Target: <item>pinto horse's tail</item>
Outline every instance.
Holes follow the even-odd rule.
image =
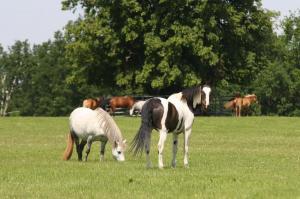
[[[69,160],[71,158],[73,150],[74,140],[73,135],[72,137],[71,131],[68,135],[67,144],[67,146],[64,152],[63,156],[63,160]]]
[[[133,150],[134,155],[141,154],[146,146],[146,149],[147,148],[151,147],[146,145],[149,145],[150,144],[151,134],[153,128],[152,123],[153,106],[150,98],[150,100],[146,101],[149,103],[145,103],[142,109],[141,114],[141,125],[131,144],[130,152],[131,151],[132,152]]]

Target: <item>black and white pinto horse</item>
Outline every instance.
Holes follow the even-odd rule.
[[[150,148],[151,133],[154,128],[159,132],[160,136],[158,144],[158,167],[163,168],[163,155],[164,144],[168,133],[173,131],[173,152],[172,167],[176,167],[176,159],[178,140],[178,136],[182,131],[184,134],[184,163],[185,167],[188,167],[188,145],[194,119],[194,112],[197,106],[202,104],[206,108],[208,107],[211,88],[207,85],[184,89],[182,92],[172,94],[168,99],[160,98],[152,98],[146,101],[146,102],[143,106],[141,114],[142,118],[140,129],[132,141],[131,151],[133,151],[135,155],[142,152],[145,147],[147,167],[151,167],[150,156],[149,158]]]

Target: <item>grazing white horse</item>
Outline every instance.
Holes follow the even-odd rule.
[[[84,107],[80,107],[75,109],[71,114],[69,119],[70,123],[70,132],[68,136],[68,140],[66,149],[64,153],[63,160],[69,160],[72,154],[74,141],[75,141],[78,156],[78,160],[81,161],[82,159],[82,152],[85,145],[87,144],[86,154],[85,161],[87,161],[88,155],[90,151],[92,142],[95,141],[101,141],[100,160],[103,160],[104,157],[105,147],[108,140],[112,145],[112,153],[114,158],[119,161],[124,161],[125,159],[124,153],[126,140],[123,140],[122,135],[120,130],[113,119],[107,112],[100,108],[93,110]],[[79,144],[79,139],[82,141]]]
[[[176,159],[178,140],[178,136],[182,131],[184,134],[184,163],[185,167],[188,167],[188,145],[194,119],[194,113],[196,106],[202,104],[206,109],[208,106],[211,89],[208,85],[204,85],[186,89],[179,93],[171,95],[168,99],[160,98],[152,98],[146,101],[142,109],[141,115],[142,117],[141,126],[132,143],[131,149],[135,155],[142,152],[145,148],[146,153],[147,167],[151,167],[150,156],[149,157],[151,134],[152,130],[155,129],[159,131],[160,136],[158,144],[158,167],[163,169],[163,157],[162,155],[166,138],[168,132],[173,132],[173,152],[172,167],[176,167]]]
[[[139,113],[141,113],[142,108],[145,103],[145,101],[144,100],[140,100],[140,101],[135,102],[133,106],[132,107],[129,112],[131,116],[133,115],[135,111],[137,111],[139,115]]]

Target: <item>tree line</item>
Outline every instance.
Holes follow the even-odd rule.
[[[220,96],[232,96],[238,93],[243,94],[254,93],[258,96],[259,104],[256,108],[256,114],[296,116],[300,114],[300,12],[292,13],[283,20],[280,25],[282,32],[278,33],[274,30],[275,22],[278,13],[263,9],[260,0],[246,0],[242,1],[230,0],[171,0],[123,0],[119,1],[109,0],[86,1],[82,0],[64,0],[61,7],[66,10],[74,10],[81,6],[84,12],[83,16],[66,24],[63,31],[54,32],[54,39],[33,46],[27,41],[17,41],[5,51],[0,44],[0,114],[4,115],[8,112],[24,115],[46,115],[51,116],[68,115],[73,108],[79,106],[84,98],[117,95],[167,95],[187,87],[208,82],[213,88],[213,94]]]

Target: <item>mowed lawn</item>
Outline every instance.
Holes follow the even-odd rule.
[[[7,198],[300,198],[300,118],[274,117],[246,117],[242,118],[226,117],[196,117],[192,132],[190,146],[190,169],[183,168],[183,136],[179,136],[179,148],[177,158],[178,165],[176,169],[170,168],[172,135],[168,136],[164,153],[165,169],[161,170],[157,168],[157,147],[158,133],[153,130],[152,137],[151,156],[153,165],[152,169],[145,169],[145,155],[134,157],[127,152],[125,162],[119,163],[112,159],[110,144],[108,142],[104,162],[99,162],[99,142],[93,143],[88,162],[78,162],[76,151],[69,161],[62,161],[62,154],[66,145],[66,137],[68,130],[68,118],[64,117],[49,118],[41,117],[13,117],[0,119],[0,198]],[[140,118],[122,117],[114,117],[129,145],[138,129],[140,124]]]

